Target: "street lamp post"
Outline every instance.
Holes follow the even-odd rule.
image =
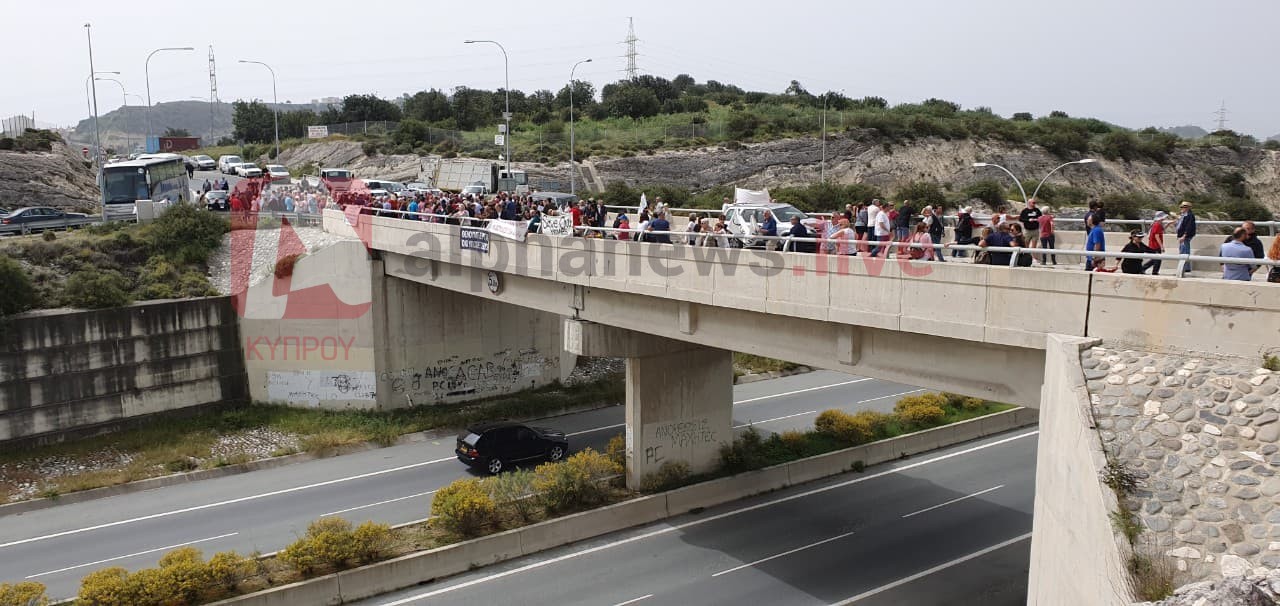
[[[977,168],[986,167],[992,167],[1000,169],[1010,176],[1018,186],[1024,200],[1024,204],[1028,203],[1030,199],[1035,199],[1039,191],[1049,177],[1064,167],[1072,165],[1079,165],[1097,163],[1096,159],[1088,158],[1067,162],[1060,165],[1051,170],[1039,183],[1029,199],[1020,180],[1010,171],[1006,168],[996,164],[981,162],[977,162],[973,163],[973,167]]]
[[[93,112],[93,109],[91,97],[90,84],[90,79],[97,79],[96,77],[100,75],[120,75],[120,72],[116,71],[95,71],[91,76],[87,76],[85,80],[85,87],[87,110],[92,116]]]
[[[1051,175],[1063,168],[1070,165],[1092,164],[1097,162],[1095,159],[1088,158],[1064,163],[1049,172],[1039,183],[1033,192],[1031,199],[1036,199],[1039,190]]]
[[[569,83],[569,111],[571,135],[570,148],[570,194],[576,194],[575,184],[576,180],[575,145],[574,118],[573,111],[574,79],[574,74],[577,67],[583,63],[591,62],[593,60],[589,58],[577,62],[572,66]]]
[[[278,158],[280,152],[279,147],[278,109],[278,101],[276,81],[276,75],[273,69],[265,62],[249,60],[239,60],[240,63],[257,64],[266,67],[272,75],[273,89],[273,113],[274,125],[275,147],[275,157]]]
[[[108,81],[116,83],[121,88],[122,94],[123,106],[122,104],[125,125],[126,143],[131,151],[133,149],[131,137],[127,129],[128,101],[128,94],[123,84],[120,80],[113,78],[101,78],[95,77],[94,81]]]
[[[96,83],[92,83],[92,109],[94,122],[95,140],[95,152],[94,156],[97,161],[97,176],[96,180],[99,186],[102,186],[102,180],[101,143],[96,98]],[[93,79],[95,72],[93,62],[91,27],[91,23],[84,23],[86,31],[90,69],[89,80]],[[101,214],[104,222],[106,220],[105,203],[105,196],[102,196],[102,202],[103,206]]]
[[[148,54],[144,67],[144,75],[146,83],[147,103],[147,113],[146,117],[147,125],[147,132],[146,134],[148,141],[153,133],[152,129],[151,112],[151,94],[149,84],[149,62],[156,53],[164,51],[193,51],[194,47],[165,47],[154,50]],[[147,142],[144,141],[144,148]]]
[[[491,40],[466,40],[463,42],[467,44],[480,43],[487,43],[497,45],[502,52],[504,59],[504,77],[505,109],[504,113],[505,131],[504,135],[506,172],[507,178],[511,177],[511,145],[510,147],[511,137],[510,121],[511,117],[510,107],[509,64],[508,56],[504,48],[499,42]]]
[[[826,131],[827,121],[826,117],[829,98],[831,91],[828,91],[823,97],[823,109],[821,119],[822,143],[820,177],[820,182],[825,183],[826,138]],[[843,94],[843,88],[840,92]]]

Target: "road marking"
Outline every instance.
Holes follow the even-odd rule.
[[[653,597],[654,594],[649,594],[616,604],[613,606],[625,606],[636,603],[649,598]]]
[[[741,404],[764,400],[791,395],[825,389],[874,380],[871,378],[862,378],[833,384],[802,389],[770,395],[734,401],[733,404]]]
[[[432,490],[406,496],[349,508],[323,514],[319,517],[327,517],[349,512],[391,503],[433,494],[438,490]]]
[[[876,473],[747,506],[719,514],[657,529],[652,531],[528,564],[523,566],[408,597],[389,603],[383,606],[401,606],[420,600],[452,592],[598,552],[722,519],[782,503],[849,486],[972,453],[1038,434],[1038,430],[1028,432],[924,460]]]
[[[934,510],[968,499],[1003,488],[1003,484],[971,494],[967,495],[911,513],[903,515],[902,518],[907,518]]]
[[[732,568],[712,574],[713,578],[747,568],[775,559],[796,553],[817,546],[850,536],[855,533],[849,532],[843,534],[797,548],[771,556]]]
[[[732,428],[740,428],[755,424],[761,424],[810,414],[814,414],[819,411],[814,410],[799,413],[767,419],[759,421],[752,421],[747,423],[736,425]]]
[[[917,389],[909,391],[868,399],[859,401],[855,404],[860,404],[891,398],[898,397],[924,391],[928,391],[924,389]]]
[[[383,475],[457,459],[450,457],[410,464],[388,469],[365,473],[301,486],[284,489],[164,512],[59,532],[41,536],[1,543],[0,548],[4,548],[97,530],[208,509],[321,487],[356,480]]]
[[[830,606],[844,606],[884,592],[954,566],[988,554],[992,552],[1030,538],[1033,534],[1027,533],[1022,535],[951,561],[912,575],[833,604]]]
[[[174,549],[199,543],[211,541],[238,535],[237,531],[230,533],[216,536],[148,550],[92,562],[40,573],[24,577],[24,579],[31,579],[72,570],[139,556]]]
[[[566,437],[570,437],[580,435],[624,427],[626,423],[616,424],[607,426],[590,429],[566,434]]]

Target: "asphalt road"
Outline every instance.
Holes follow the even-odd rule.
[[[1025,604],[1035,481],[1036,430],[1024,429],[837,477],[735,502],[459,575],[439,582],[358,602],[381,606],[448,604],[452,606],[554,604],[558,606],[654,606],[771,604],[955,605],[1011,606]]]
[[[155,565],[162,553],[189,544],[207,553],[234,549],[242,553],[276,551],[298,538],[312,519],[337,514],[357,523],[370,520],[395,524],[427,518],[433,491],[470,472],[454,458],[452,437],[440,440],[391,447],[278,468],[0,517],[0,581],[34,580],[47,584],[51,597],[70,597],[77,591],[80,579],[90,571],[114,565],[134,569]],[[808,428],[819,411],[829,408],[891,410],[899,395],[918,391],[915,387],[825,371],[736,386],[734,422],[740,429],[751,423],[767,431]],[[566,430],[573,449],[590,446],[602,450],[609,438],[622,432],[623,407],[615,407],[554,418],[540,423]]]

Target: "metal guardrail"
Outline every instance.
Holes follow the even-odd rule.
[[[62,229],[66,230],[75,227],[82,227],[105,222],[99,215],[82,218],[66,218],[5,225],[0,225],[0,234],[21,235],[28,235],[40,231]],[[108,221],[115,221],[120,219],[111,219]]]

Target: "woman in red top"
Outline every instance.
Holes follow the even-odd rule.
[[[1165,232],[1165,223],[1168,219],[1168,215],[1162,211],[1158,211],[1155,216],[1149,234],[1147,246],[1157,253],[1163,253],[1163,239]],[[1142,274],[1149,268],[1151,269],[1151,275],[1157,275],[1161,266],[1161,260],[1157,259],[1152,259],[1142,264]]]

